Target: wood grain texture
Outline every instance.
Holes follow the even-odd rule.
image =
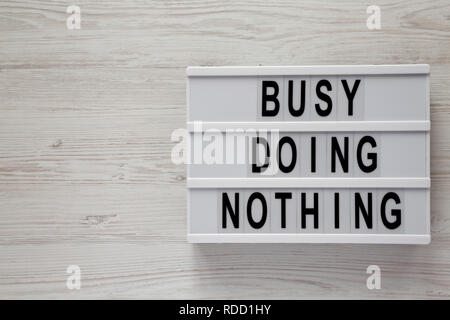
[[[426,1],[380,1],[382,30],[370,31],[366,28],[366,4],[355,1],[162,1],[21,1],[0,1],[0,298],[273,298],[450,298],[450,4],[448,0]],[[431,65],[431,105],[432,242],[430,246],[378,245],[191,245],[186,242],[186,203],[185,168],[170,163],[171,131],[185,126],[185,67],[191,65],[298,65],[321,64],[391,64],[395,63],[427,63]],[[375,263],[382,268],[382,290],[369,291],[366,287],[366,267]],[[82,290],[67,290],[66,285],[66,267],[72,264],[80,265],[82,275]],[[81,30],[66,30],[66,7],[72,4],[80,5],[82,11]]]

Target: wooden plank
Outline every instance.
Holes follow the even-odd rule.
[[[293,0],[268,4],[263,1],[237,1],[224,3],[220,1],[178,1],[170,4],[162,0],[149,2],[136,0],[99,2],[82,0],[79,4],[82,9],[82,24],[80,30],[67,30],[65,23],[67,16],[65,9],[73,2],[65,1],[27,1],[5,2],[0,5],[2,24],[0,59],[3,68],[96,67],[146,67],[150,66],[167,67],[195,65],[277,65],[352,64],[442,63],[448,61],[448,1],[441,0],[430,3],[404,0],[393,3],[381,0],[378,4],[382,9],[382,30],[370,32],[366,27],[366,5],[355,1],[331,3],[325,0],[319,1],[298,2]]]
[[[450,260],[447,247],[437,245],[431,250],[427,247],[396,245],[329,245],[267,244],[263,246],[253,245],[188,245],[183,242],[147,242],[143,241],[107,243],[95,242],[91,243],[74,241],[64,243],[4,246],[0,250],[3,258],[0,262],[2,297],[87,298],[218,298],[229,299],[247,296],[261,299],[280,298],[344,297],[349,298],[448,298]],[[368,264],[382,265],[382,291],[367,290],[365,282],[367,276],[365,271]],[[81,267],[82,285],[81,290],[66,290],[65,283],[67,266],[76,263]]]
[[[382,30],[370,31],[366,28],[366,5],[355,1],[336,2],[284,0],[273,4],[261,1],[134,1],[78,1],[82,11],[82,30],[66,30],[66,10],[71,1],[26,1],[0,2],[0,230],[0,298],[359,298],[450,298],[450,182],[450,80],[448,0],[381,2]],[[430,246],[378,245],[241,245],[191,245],[186,242],[186,192],[185,169],[170,162],[172,130],[185,127],[185,68],[190,65],[256,65],[391,64],[428,63],[431,67],[431,226],[432,242]],[[371,264],[380,265],[382,272],[382,290],[366,289],[366,267]],[[66,268],[72,264],[80,265],[82,275],[82,290],[68,290]]]

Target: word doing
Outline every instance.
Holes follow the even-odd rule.
[[[279,169],[284,173],[289,173],[293,171],[297,165],[298,151],[297,144],[291,136],[283,136],[276,143],[275,162]],[[253,137],[252,142],[252,173],[259,173],[264,172],[271,164],[270,159],[274,156],[271,152],[271,146],[266,138],[262,137]],[[363,158],[363,151],[366,144],[373,148],[378,147],[375,138],[369,135],[365,135],[358,139],[356,151],[357,166],[365,173],[370,173],[377,169],[377,152],[368,152]],[[349,146],[351,143],[351,137],[347,136],[343,136],[343,142],[341,145],[337,136],[331,136],[331,172],[336,173],[338,159],[343,172],[349,173]],[[316,137],[312,136],[309,143],[310,145],[310,168],[307,169],[312,173],[316,173],[317,151],[317,141]],[[290,155],[289,160],[282,156],[285,147],[290,151]],[[261,161],[259,154],[264,154],[264,161]]]

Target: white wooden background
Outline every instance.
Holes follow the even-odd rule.
[[[17,1],[1,0],[0,5],[0,298],[381,298],[450,298],[450,0],[420,1],[415,0],[381,1],[248,1],[165,1],[123,0]],[[186,243],[186,206],[185,167],[171,164],[171,130],[185,126],[185,67],[191,65],[299,65],[322,64],[394,64],[398,63],[426,63],[431,64],[432,242],[430,246],[383,245],[308,245],[304,244],[256,245],[194,245]],[[72,264],[80,265],[82,275],[82,290],[67,290],[66,285],[66,267]],[[382,268],[382,290],[366,289],[366,266],[376,264]],[[366,7],[372,3],[381,7],[381,30],[371,31],[366,28]],[[81,30],[68,30],[66,9],[71,3],[81,6]]]

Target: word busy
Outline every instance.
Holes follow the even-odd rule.
[[[287,101],[282,105],[285,98],[283,94],[285,91],[283,87],[284,81],[266,80],[262,80],[261,85],[261,111],[260,113],[263,118],[275,117],[279,114],[282,107],[287,109],[289,113],[292,117],[301,117],[305,112],[307,105],[311,105],[312,111],[316,113],[318,117],[325,118],[331,116],[333,113],[337,99],[337,90],[341,94],[346,97],[346,113],[349,117],[354,115],[354,101],[361,83],[361,79],[356,79],[352,81],[348,79],[340,79],[337,83],[328,79],[320,79],[316,81],[301,80],[299,81],[287,80]],[[311,85],[311,90],[308,89]]]

